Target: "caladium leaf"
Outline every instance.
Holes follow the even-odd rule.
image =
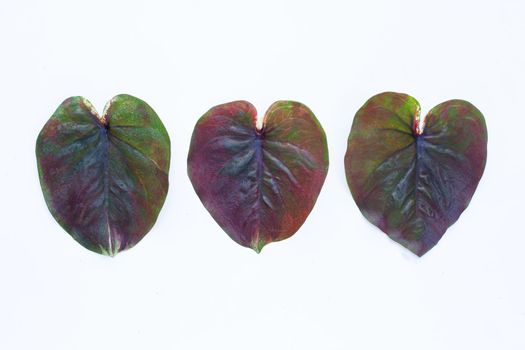
[[[188,174],[196,192],[206,208],[217,222],[232,239],[241,245],[260,252],[265,244],[285,239],[294,234],[304,222],[312,209],[324,182],[328,168],[328,153],[325,133],[313,113],[302,103],[287,101],[277,101],[269,108],[263,119],[261,128],[256,127],[256,109],[247,101],[237,101],[213,107],[197,122],[192,138],[188,158]]]
[[[87,249],[104,255],[114,255],[137,244],[153,226],[164,202],[168,189],[168,175],[170,160],[170,139],[163,124],[152,108],[143,101],[128,95],[118,95],[110,101],[100,118],[89,101],[81,97],[70,97],[63,102],[45,125],[37,138],[36,151],[40,181],[46,203],[54,218],[71,236]]]
[[[368,100],[355,116],[348,141],[348,147],[345,158],[345,167],[348,184],[359,209],[367,219],[395,240],[419,256],[423,255],[439,241],[449,226],[453,224],[468,205],[482,175],[486,162],[487,132],[484,118],[479,110],[468,102],[461,100],[451,100],[435,106],[422,121],[419,117],[420,105],[414,98],[405,94],[387,92],[375,96]]]

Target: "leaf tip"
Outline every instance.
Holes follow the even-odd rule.
[[[253,240],[250,246],[250,248],[254,250],[257,254],[261,254],[260,253],[267,242],[264,241],[264,240],[257,238]]]
[[[110,238],[110,242],[111,242],[108,247],[102,246],[104,245],[99,245],[99,249],[98,253],[110,257],[114,257],[121,251],[120,246],[121,245],[117,242],[113,243]]]
[[[420,241],[414,240],[401,240],[397,242],[402,245],[402,246],[415,255],[420,258],[421,257],[431,250],[437,243],[438,242],[426,243],[426,244]]]

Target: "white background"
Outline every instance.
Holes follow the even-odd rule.
[[[524,1],[435,1],[381,1],[260,1],[111,2],[107,1],[2,1],[0,5],[0,130],[0,349],[520,349],[525,349],[525,300],[524,157],[525,5]],[[436,247],[421,259],[400,247],[362,217],[347,188],[342,161],[354,113],[370,96],[383,91],[406,92],[420,100],[423,115],[433,106],[448,99],[461,98],[473,102],[485,115],[489,133],[489,151],[486,171],[469,207]],[[136,247],[111,259],[85,250],[59,227],[47,210],[38,181],[34,146],[38,132],[60,103],[72,94],[86,96],[100,112],[106,102],[118,93],[130,93],[148,102],[164,121],[172,140],[171,188],[156,226]],[[275,99],[294,99],[310,106],[327,132],[331,162],[328,176],[315,208],[299,232],[288,240],[268,245],[259,255],[234,243],[211,218],[195,194],[186,173],[186,157],[194,124],[211,106],[239,99],[250,100],[262,114]]]

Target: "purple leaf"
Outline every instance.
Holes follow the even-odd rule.
[[[101,254],[114,255],[137,244],[153,226],[162,207],[168,190],[168,177],[170,158],[170,139],[162,123],[152,108],[143,101],[128,95],[118,95],[109,102],[103,115],[99,117],[90,102],[81,97],[72,97],[64,101],[45,125],[37,139],[36,151],[41,187],[49,210],[60,225],[85,248]]]
[[[468,205],[483,173],[486,161],[487,133],[484,118],[480,111],[468,102],[460,100],[447,101],[433,108],[423,121],[419,119],[420,107],[416,99],[404,94],[387,92],[375,96],[368,100],[355,116],[348,142],[348,147],[345,158],[345,167],[348,184],[357,205],[365,217],[395,240],[419,256],[423,255],[439,241],[449,226],[455,222]]]
[[[193,134],[188,159],[188,174],[196,192],[207,210],[232,239],[241,245],[260,252],[265,244],[285,239],[294,234],[304,222],[312,209],[324,182],[328,168],[328,153],[325,134],[314,114],[302,103],[287,101],[278,101],[269,108],[264,117],[261,130],[256,127],[256,112],[254,107],[246,101],[237,101],[212,108],[198,121]]]

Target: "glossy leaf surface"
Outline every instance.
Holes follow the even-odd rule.
[[[40,182],[48,208],[61,226],[84,247],[100,254],[113,255],[138,243],[153,226],[164,202],[168,189],[168,177],[170,158],[170,140],[162,122],[150,106],[137,98],[127,95],[118,95],[109,102],[102,117],[98,116],[90,102],[81,97],[71,97],[64,101],[45,125],[37,139],[36,151]]]
[[[419,256],[423,255],[439,241],[449,226],[453,224],[468,205],[482,175],[486,162],[487,132],[484,118],[479,110],[467,101],[453,100],[442,103],[432,109],[423,121],[419,119],[420,105],[414,98],[404,94],[387,92],[375,96],[368,100],[355,116],[348,142],[345,164],[347,180],[354,199],[365,217],[395,240]]]
[[[287,101],[277,101],[266,112],[261,130],[256,128],[256,109],[247,101],[237,101],[212,108],[198,121],[193,134],[188,159],[188,174],[196,192],[211,215],[233,240],[241,245],[259,252],[265,244],[287,238],[294,234],[304,222],[312,209],[324,182],[328,168],[328,152],[325,134],[314,114],[302,103]]]

